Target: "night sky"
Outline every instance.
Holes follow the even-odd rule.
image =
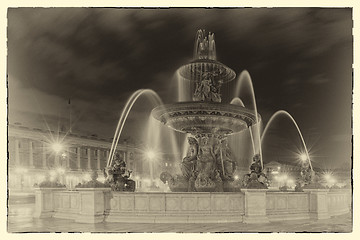
[[[283,8],[181,9],[49,8],[13,8],[8,10],[8,68],[9,124],[18,122],[28,127],[44,127],[44,122],[58,121],[65,126],[71,109],[73,121],[73,130],[108,138],[112,138],[123,106],[133,92],[141,88],[150,88],[157,92],[165,103],[175,102],[175,73],[178,68],[192,59],[195,35],[199,28],[215,33],[218,60],[230,67],[238,74],[247,69],[252,78],[258,110],[265,125],[276,110],[286,110],[294,117],[311,149],[310,153],[317,164],[332,167],[349,166],[351,161],[352,77],[353,48],[352,27],[352,10],[344,8]],[[135,127],[147,107],[145,100],[140,100],[130,117],[125,135],[134,137],[143,128]],[[283,147],[289,144],[288,136],[293,135],[294,128],[288,119],[279,119],[274,125],[274,130],[283,129],[273,136]],[[223,99],[230,102],[235,82],[223,88],[229,93]],[[275,146],[269,144],[268,149]]]

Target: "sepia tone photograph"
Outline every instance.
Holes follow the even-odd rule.
[[[348,7],[204,8],[166,8],[8,7],[7,12],[7,53],[6,66],[7,82],[7,233],[276,233],[353,233],[353,45],[353,9]]]

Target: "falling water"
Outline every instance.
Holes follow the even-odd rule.
[[[235,105],[236,105],[240,106],[245,107],[244,103],[243,102],[239,97],[234,97],[236,98],[233,98],[231,102],[230,103],[230,104]]]
[[[207,59],[216,60],[216,52],[215,39],[214,33],[209,33],[207,37],[206,35],[206,31],[204,30],[198,30],[196,35],[194,47],[194,59],[207,58]],[[208,52],[205,53],[201,52],[205,49],[208,49]],[[208,46],[205,45],[208,44]]]
[[[147,126],[147,130],[146,143],[147,147],[156,151],[161,149],[163,147],[169,147],[168,143],[170,144],[171,152],[175,155],[180,155],[180,151],[177,142],[176,136],[174,131],[164,126],[162,123],[158,121],[150,115],[148,121]],[[169,137],[170,138],[170,142],[168,142]],[[159,141],[162,140],[162,142]]]
[[[255,143],[253,136],[252,129],[250,125],[249,130],[249,131],[251,139],[252,144],[253,154],[257,153],[256,152]]]
[[[116,149],[116,147],[120,138],[124,125],[131,110],[134,104],[139,97],[144,94],[149,97],[152,96],[151,101],[155,101],[156,104],[159,105],[163,103],[157,93],[150,89],[139,89],[131,95],[126,104],[122,112],[119,120],[117,126],[114,136],[114,138],[111,147],[110,152],[107,163],[107,167],[109,167],[112,163]]]
[[[147,125],[146,142],[146,150],[149,154],[149,152],[153,152],[156,157],[156,159],[145,159],[148,161],[149,165],[149,173],[151,182],[155,181],[154,180],[154,165],[157,161],[158,159],[157,158],[161,157],[159,153],[159,142],[161,129],[159,125],[159,122],[150,115],[148,119]]]
[[[147,131],[146,136],[146,147],[147,147],[153,150],[160,148],[159,147],[160,132],[161,130],[159,124],[158,124],[159,122],[150,115],[148,119],[146,127]]]
[[[255,96],[254,90],[252,82],[250,75],[248,71],[244,70],[245,71],[242,71],[238,79],[234,92],[234,96],[235,98],[237,97],[239,98],[241,88],[245,81],[247,83],[250,88],[251,93],[252,97],[252,101],[254,108],[255,113],[256,123],[255,123],[257,127],[256,132],[258,134],[256,134],[258,142],[258,150],[260,155],[262,168],[263,166],[262,153],[260,135],[260,128],[261,124],[259,124],[258,114],[257,110],[257,106]]]
[[[283,110],[280,110],[278,111],[272,115],[265,128],[261,137],[261,145],[266,134],[273,121],[279,116],[285,116],[289,118],[295,126],[301,139],[303,146],[305,150],[306,155],[310,166],[312,171],[312,166],[308,151],[303,137],[299,127],[298,126],[295,120],[288,112]]]
[[[191,85],[190,80],[183,78],[179,73],[179,71],[176,71],[176,76],[178,91],[178,102],[183,102],[192,100],[191,99],[191,94],[192,90],[191,89]]]

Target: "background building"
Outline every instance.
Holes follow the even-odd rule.
[[[39,183],[47,177],[56,178],[62,183],[66,184],[68,188],[72,188],[77,184],[84,181],[89,180],[89,173],[95,170],[99,172],[99,179],[102,180],[103,176],[102,172],[106,165],[112,143],[112,139],[104,139],[93,136],[85,136],[73,133],[57,132],[36,128],[30,128],[17,124],[10,124],[8,127],[8,186],[11,191],[15,191],[19,190],[24,191],[32,189],[34,185]],[[135,145],[128,142],[123,142],[117,146],[117,150],[127,162],[128,169],[133,169],[135,173],[137,166],[135,157],[137,149]]]

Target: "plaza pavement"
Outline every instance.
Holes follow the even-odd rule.
[[[32,233],[45,232],[49,233],[60,232],[66,233],[71,232],[115,233],[201,233],[244,233],[249,232],[253,233],[264,232],[282,232],[289,233],[314,232],[347,233],[352,232],[353,223],[351,213],[324,220],[311,221],[313,220],[303,220],[276,222],[261,224],[229,223],[210,223],[203,224],[199,223],[193,224],[165,223],[110,223],[106,222],[93,224],[76,223],[75,221],[60,219],[49,218],[45,219],[38,219],[24,216],[15,216],[8,219],[7,231],[10,233]]]

